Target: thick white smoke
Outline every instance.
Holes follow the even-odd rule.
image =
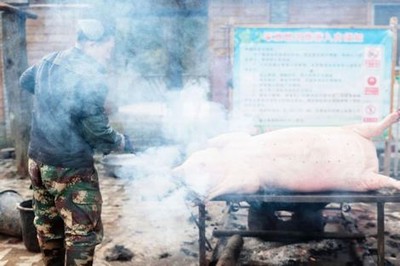
[[[109,65],[111,73],[109,80],[109,101],[111,108],[110,122],[117,130],[121,130],[132,138],[133,145],[140,149],[135,155],[123,156],[112,154],[104,159],[105,167],[112,166],[112,170],[117,177],[126,181],[125,189],[131,197],[124,199],[124,213],[119,222],[130,227],[128,216],[137,210],[138,220],[145,224],[153,224],[157,230],[149,231],[144,238],[171,246],[176,246],[177,241],[182,241],[186,237],[180,235],[179,229],[190,220],[190,213],[186,207],[185,191],[170,173],[171,169],[181,162],[191,153],[204,147],[207,139],[225,132],[240,130],[251,131],[245,123],[230,120],[228,111],[221,105],[210,100],[209,96],[211,91],[207,77],[208,73],[207,54],[207,20],[187,14],[167,17],[159,7],[166,1],[98,1],[93,8],[76,9],[80,17],[101,17],[103,21],[115,24],[117,33],[115,56],[115,62]],[[171,86],[171,80],[174,75],[179,78]],[[169,69],[171,65],[178,66],[174,69]],[[171,8],[165,10],[169,12],[175,9]]]

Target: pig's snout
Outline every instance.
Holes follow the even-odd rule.
[[[186,195],[185,196],[185,200],[189,202],[191,202],[195,204],[198,204],[204,200],[204,197],[203,197],[187,184],[185,178],[186,178],[185,173],[184,167],[183,166],[180,166],[173,168],[171,172],[174,180],[174,181],[179,188],[184,189]]]

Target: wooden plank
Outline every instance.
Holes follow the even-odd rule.
[[[7,112],[10,123],[10,136],[14,142],[15,150],[17,173],[23,176],[28,176],[27,157],[27,151],[29,138],[31,114],[31,98],[28,92],[23,91],[19,87],[18,81],[21,74],[27,67],[27,57],[25,33],[25,18],[15,13],[4,12],[2,15],[2,31],[3,49],[2,53],[3,75],[3,81],[5,93],[7,100]]]
[[[221,255],[217,262],[216,266],[236,266],[238,262],[239,256],[243,246],[243,240],[241,236],[235,234],[229,238],[226,245],[223,250]]]
[[[7,4],[3,2],[0,2],[0,10],[5,11],[16,14],[20,16],[26,17],[32,19],[37,19],[38,17],[36,14],[29,12],[18,9],[18,8],[11,5]]]

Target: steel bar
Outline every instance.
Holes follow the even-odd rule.
[[[199,215],[198,227],[199,229],[199,265],[201,266],[205,266],[207,265],[206,258],[206,249],[205,245],[206,241],[205,230],[205,219],[206,213],[205,206],[204,204],[200,204],[198,205]]]
[[[378,266],[384,266],[385,256],[385,249],[384,244],[385,246],[384,239],[384,203],[378,202],[377,205],[377,236],[378,260]]]
[[[305,193],[267,194],[230,194],[216,197],[212,201],[231,201],[235,202],[246,201],[281,202],[306,203],[317,203],[326,202],[330,203],[355,202],[368,202],[372,203],[381,202],[400,202],[400,193],[396,194],[388,195],[377,193],[356,193],[331,192],[327,193]]]
[[[311,232],[289,231],[276,231],[262,230],[258,231],[250,230],[213,230],[213,236],[218,237],[226,237],[231,236],[236,234],[245,237],[262,237],[263,239],[267,239],[271,238],[277,240],[277,241],[285,239],[285,240],[290,239],[305,239],[309,240],[314,239],[312,240],[323,239],[364,239],[366,235],[359,233],[342,233],[320,232]]]
[[[191,215],[192,219],[198,228],[200,229],[201,225],[200,224],[196,219],[196,217],[194,217],[194,216],[191,212]],[[206,249],[207,247],[209,251],[212,251],[213,249],[210,243],[205,236],[205,244],[207,245]],[[203,228],[205,228],[204,225]]]

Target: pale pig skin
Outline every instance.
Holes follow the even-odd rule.
[[[183,179],[187,186],[204,199],[208,200],[220,195],[234,193],[256,193],[262,189],[271,190],[277,189],[301,192],[336,191],[352,191],[359,192],[389,188],[400,190],[400,182],[390,177],[378,174],[378,161],[375,147],[371,138],[382,134],[385,129],[399,120],[400,112],[393,112],[380,122],[359,124],[341,127],[309,127],[281,129],[254,136],[243,133],[224,134],[210,140],[207,148],[192,154],[184,163],[173,170],[174,175]]]

